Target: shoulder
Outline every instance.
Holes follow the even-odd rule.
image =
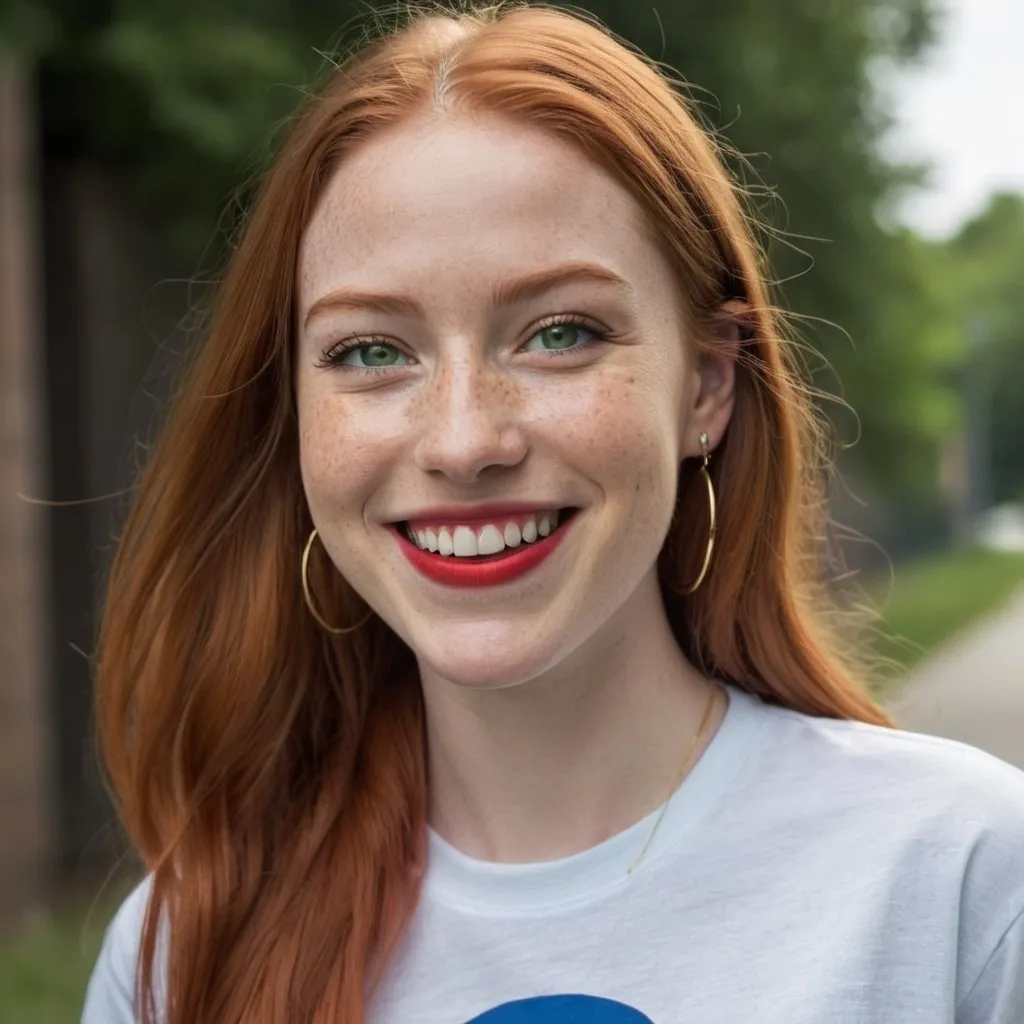
[[[88,986],[82,1024],[133,1024],[136,1020],[134,992],[140,941],[151,892],[151,879],[147,876],[130,894],[119,907],[107,929],[101,949]]]
[[[1024,847],[1024,771],[970,745],[948,739],[854,721],[819,718],[781,708],[763,706],[776,755],[784,754],[781,769],[803,788],[821,791],[821,796],[834,805],[862,806],[869,810],[896,810],[910,820],[942,822],[960,829],[970,825],[994,839],[1003,837],[1015,846]]]
[[[755,775],[749,781],[761,798],[773,803],[775,822],[792,823],[802,836],[817,834],[823,847],[834,851],[846,846],[864,869],[887,873],[893,884],[918,893],[923,901],[953,905],[962,943],[981,951],[994,949],[1021,914],[1024,903],[1024,771],[962,742],[858,722],[819,718],[761,704],[766,739]]]

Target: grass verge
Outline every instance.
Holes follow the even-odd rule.
[[[9,937],[0,942],[0,1020],[5,1024],[75,1024],[79,1021],[87,983],[101,945],[105,920],[99,912],[89,915],[85,925],[81,916],[72,915],[41,918],[25,926],[16,937]]]
[[[1003,605],[1024,583],[1024,554],[971,548],[938,554],[896,567],[892,578],[887,574],[868,582],[868,591],[881,610],[885,626],[875,645],[879,656],[895,663],[895,671],[905,671],[981,618]]]

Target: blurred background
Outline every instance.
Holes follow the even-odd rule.
[[[734,162],[761,220],[783,303],[799,315],[795,323],[840,443],[833,505],[848,575],[885,616],[872,641],[881,660],[873,685],[907,726],[967,740],[1024,766],[1024,218],[1024,7],[1014,0],[668,0],[653,6],[609,0],[585,5],[625,37],[693,83],[690,97],[744,158]],[[117,896],[121,843],[109,809],[92,737],[90,664],[100,588],[127,500],[125,492],[159,421],[179,355],[194,332],[241,207],[296,104],[368,5],[337,0],[0,0],[0,1019],[9,1024],[75,1021],[98,939]]]

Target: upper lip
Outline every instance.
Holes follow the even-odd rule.
[[[412,511],[390,522],[428,522],[440,524],[464,524],[493,522],[502,518],[556,510],[570,506],[554,501],[552,502],[510,502],[433,506]]]

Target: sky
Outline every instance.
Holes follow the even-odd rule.
[[[888,151],[897,158],[929,161],[933,166],[930,186],[904,203],[898,212],[899,218],[933,239],[948,237],[962,222],[982,209],[992,191],[1011,189],[1024,191],[1024,0],[944,0],[946,10],[938,43],[918,68],[898,75],[889,87],[898,124],[888,141]]]

